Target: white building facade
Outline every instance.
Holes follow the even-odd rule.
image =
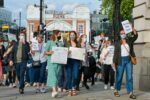
[[[134,85],[135,89],[139,89],[145,91],[150,91],[150,84],[149,86],[150,80],[150,0],[134,0],[134,7],[133,11],[134,25],[137,30],[139,36],[136,42],[135,48],[137,60],[137,64],[136,67],[134,67]]]
[[[49,8],[44,10],[45,13],[43,15],[43,22],[46,26],[46,30],[49,31],[57,30],[64,31],[75,31],[79,34],[86,34],[89,39],[90,27],[90,12],[89,8],[85,5],[78,5],[71,9],[68,9],[68,11],[64,10],[60,11],[56,11],[55,9],[50,9],[49,10],[50,6],[47,7]],[[28,41],[32,40],[33,36],[33,32],[38,31],[39,22],[40,16],[39,8],[34,7],[33,5],[29,5],[27,8],[27,39]]]

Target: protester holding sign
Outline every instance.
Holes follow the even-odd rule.
[[[69,92],[68,96],[75,96],[76,94],[76,89],[78,77],[80,64],[80,61],[72,58],[68,58],[68,62],[66,68],[67,82],[67,86],[69,90]],[[80,45],[77,40],[78,36],[77,38],[77,33],[74,31],[73,31],[69,33],[69,41],[64,45],[69,48],[70,47],[72,47],[76,48],[80,47]],[[72,53],[71,51],[70,54]]]
[[[33,82],[37,82],[36,93],[40,93],[38,92],[45,93],[46,91],[44,85],[46,77],[45,75],[47,74],[45,74],[46,72],[47,58],[45,54],[45,48],[43,40],[43,37],[40,33],[37,37],[37,47],[38,47],[36,51],[36,49],[32,49],[31,53],[32,55],[33,61],[33,65],[32,65],[34,69],[35,81]],[[34,44],[32,41],[32,45]]]
[[[120,96],[118,91],[120,91],[121,87],[122,80],[123,76],[124,70],[126,70],[126,85],[127,93],[129,94],[129,98],[134,99],[136,99],[136,97],[133,93],[133,75],[132,77],[133,71],[133,66],[131,60],[130,55],[134,57],[135,57],[135,55],[133,45],[135,40],[137,39],[138,35],[135,29],[133,28],[132,27],[133,32],[132,32],[130,37],[126,35],[124,30],[122,28],[120,32],[120,37],[121,39],[117,41],[116,40],[115,47],[115,48],[113,60],[113,67],[116,66],[116,82],[115,87],[116,91],[114,93],[115,96],[118,97]]]
[[[56,97],[58,94],[58,83],[60,71],[61,65],[56,63],[52,63],[51,61],[51,57],[54,53],[56,51],[52,51],[52,47],[57,47],[58,45],[57,43],[58,41],[61,37],[61,35],[59,31],[55,30],[53,32],[52,38],[51,40],[47,42],[46,47],[46,52],[45,52],[48,57],[48,62],[47,60],[48,64],[47,62],[48,66],[47,64],[48,68],[48,74],[47,85],[51,87],[52,87],[52,97]]]

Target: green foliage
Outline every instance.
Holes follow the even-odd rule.
[[[130,14],[132,14],[132,10],[134,6],[134,0],[122,0],[120,8],[121,13],[120,11],[121,14],[124,18],[125,19],[131,20],[132,19],[132,15]]]
[[[133,7],[134,7],[134,0],[122,0],[120,7],[120,12],[121,14],[124,18],[125,19],[131,20],[132,19],[132,15],[131,15]],[[113,0],[102,0],[102,2],[101,9],[103,13],[104,11],[104,14],[108,14],[109,20],[112,21],[113,13],[113,6],[114,8]]]

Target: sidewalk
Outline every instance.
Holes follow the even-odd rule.
[[[52,93],[48,92],[44,94],[37,94],[35,93],[35,89],[36,88],[32,87],[25,88],[25,94],[21,95],[18,93],[18,89],[17,88],[15,89],[10,88],[6,87],[0,87],[0,100],[130,100],[127,94],[126,95],[126,91],[124,88],[120,93],[121,97],[114,97],[113,92],[114,91],[108,90],[104,90],[103,88],[103,84],[101,83],[95,83],[97,84],[89,89],[91,90],[87,90],[83,87],[80,92],[79,92],[77,96],[73,97],[68,97],[66,93],[60,93],[58,97],[59,98],[51,98],[51,94]],[[135,93],[137,97],[137,100],[150,100],[150,92],[144,92],[136,90],[135,89]]]

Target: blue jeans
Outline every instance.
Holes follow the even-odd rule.
[[[117,66],[116,67],[116,82],[115,87],[117,91],[118,89],[118,92],[121,88],[122,81],[124,70],[126,70],[126,88],[128,93],[133,92],[133,75],[132,77],[133,71],[133,66],[129,56],[125,57],[122,57],[122,64]]]
[[[24,89],[24,85],[25,81],[24,80],[26,68],[27,62],[20,62],[22,63],[17,63],[15,66],[17,77],[19,81],[19,89]]]
[[[39,82],[42,83],[46,83],[46,70],[47,62],[42,62],[44,63],[41,63],[40,71],[39,75],[40,73],[39,78]]]
[[[60,73],[58,85],[60,88],[66,89],[66,72],[65,67],[67,66],[63,65],[62,64],[60,71]]]
[[[29,69],[27,66],[26,73],[26,82],[30,83],[34,83],[34,71],[33,67],[29,67]]]
[[[35,67],[37,68],[33,68],[34,72],[34,82],[39,82],[40,72],[40,67]]]
[[[67,88],[70,89],[76,88],[77,84],[78,76],[79,72],[80,62],[79,60],[72,59],[68,59],[68,62],[66,68],[67,82]]]

